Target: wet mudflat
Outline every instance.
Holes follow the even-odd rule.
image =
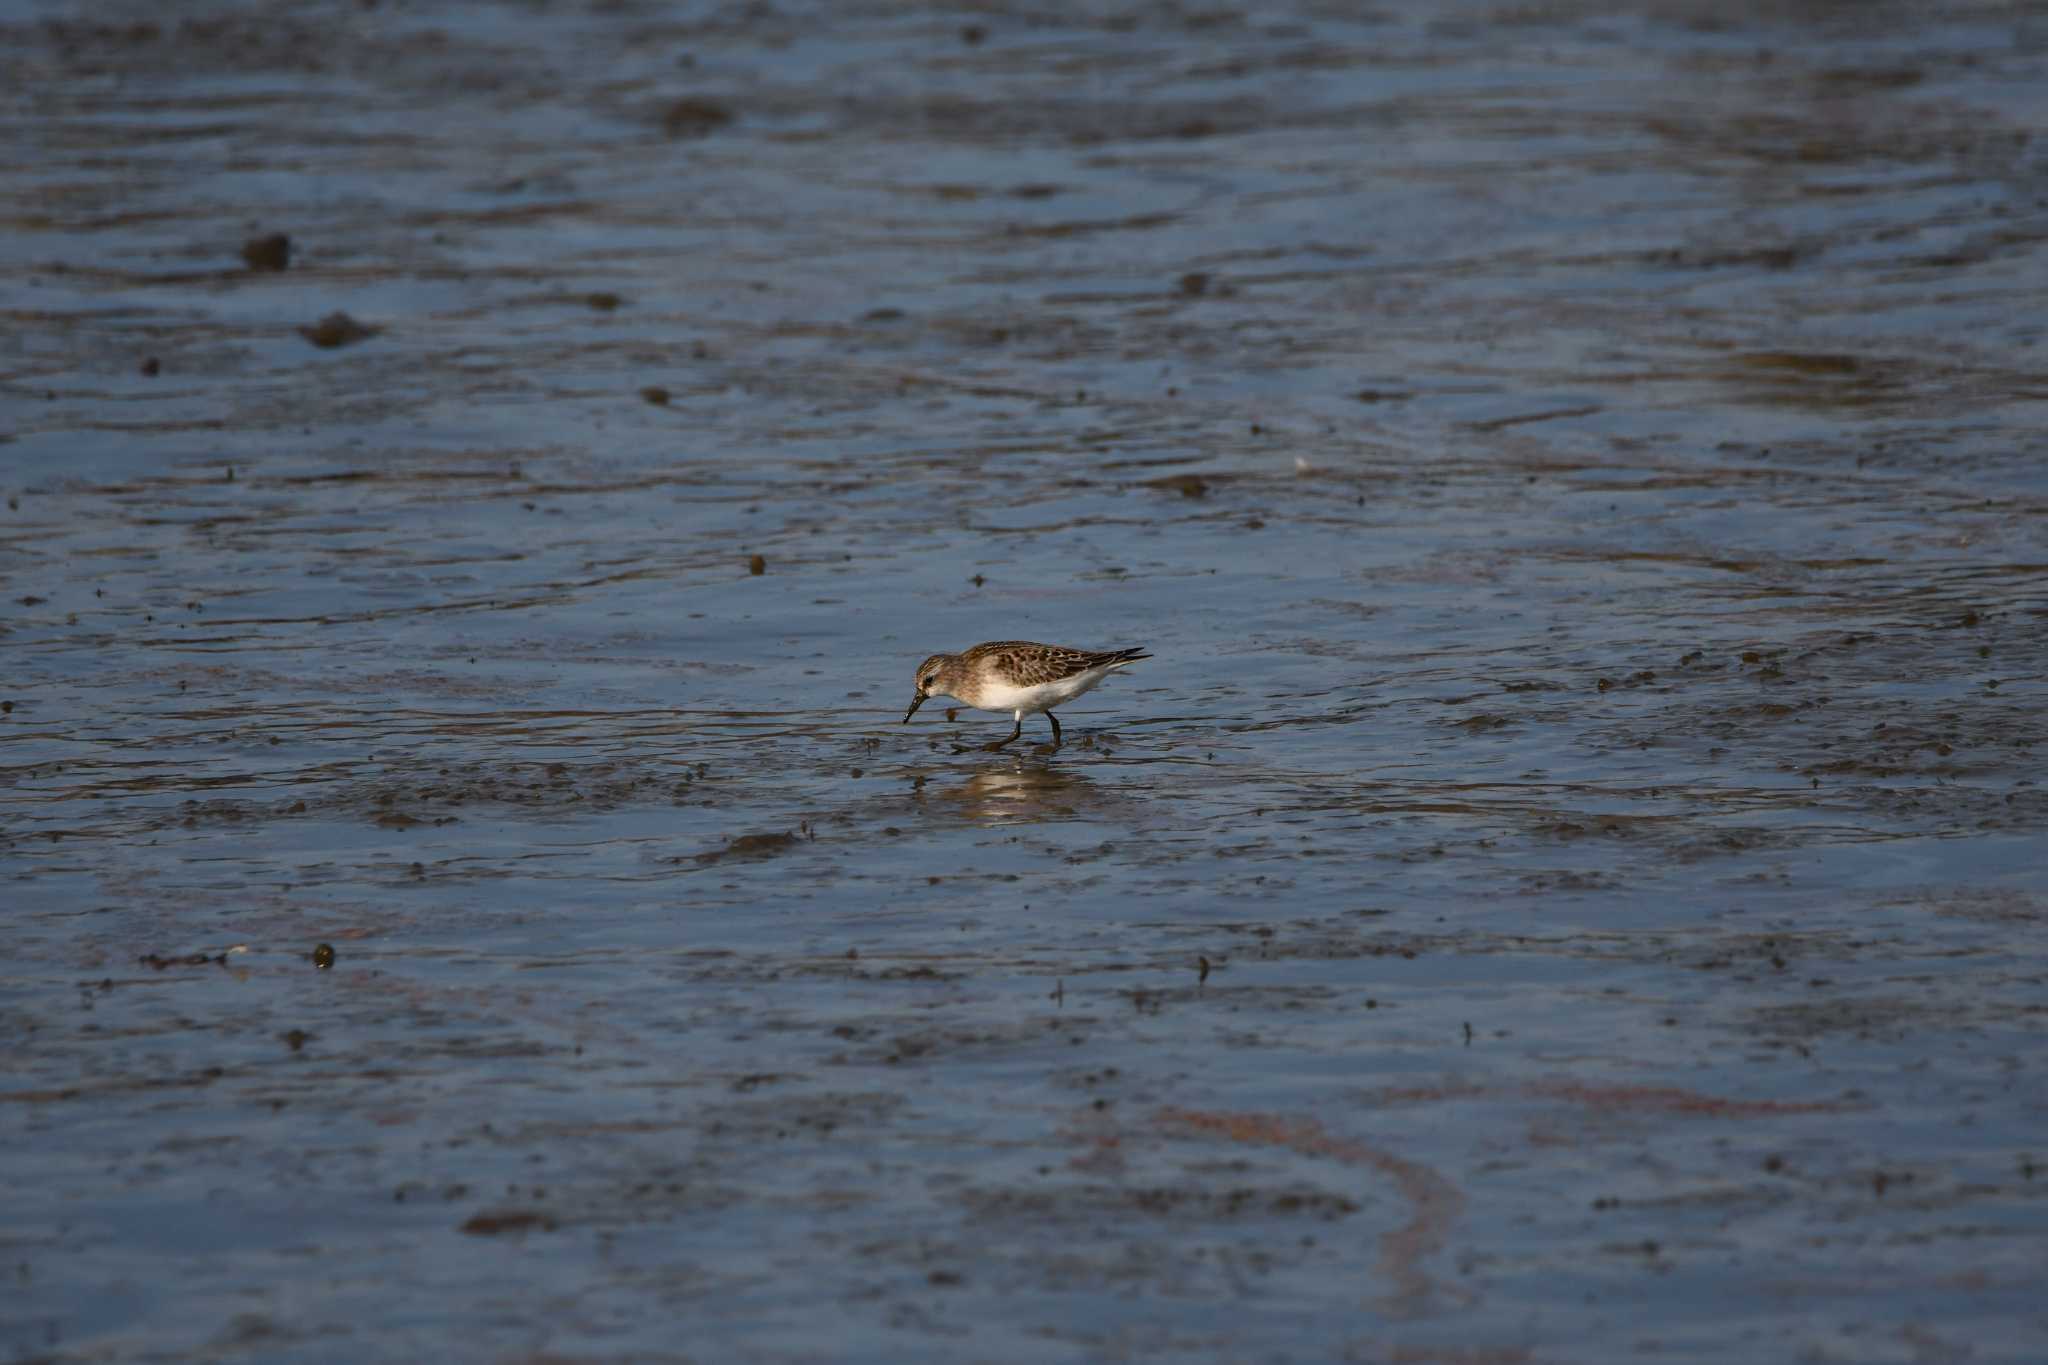
[[[2039,1361],[2046,1344],[2048,864],[2048,367],[2048,14],[2036,7],[1411,7],[386,5],[10,6],[1,34],[0,246],[0,1148],[6,1359],[1332,1359],[1423,1361]],[[923,655],[1003,636],[1155,653],[1001,755],[1007,717],[906,706]]]

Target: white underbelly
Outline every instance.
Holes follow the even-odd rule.
[[[1032,714],[1049,710],[1084,693],[1101,680],[1101,672],[1091,672],[1068,679],[1029,686],[993,685],[984,689],[979,705],[982,709]]]

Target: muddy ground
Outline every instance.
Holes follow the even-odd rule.
[[[1119,1360],[2036,1362],[2048,1355],[2048,1012],[2048,436],[2048,10],[2038,5],[850,5],[25,3],[0,9],[0,785],[0,1352],[14,1360]],[[1154,653],[1062,714],[1068,743],[983,753],[1008,718],[931,706],[899,724],[925,654],[1003,636]]]

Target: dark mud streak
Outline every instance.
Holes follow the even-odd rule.
[[[1389,1283],[1388,1292],[1377,1302],[1385,1310],[1403,1317],[1447,1311],[1471,1302],[1471,1292],[1447,1285],[1424,1272],[1423,1263],[1442,1251],[1465,1206],[1465,1198],[1451,1182],[1433,1169],[1363,1142],[1331,1136],[1314,1120],[1295,1120],[1269,1115],[1164,1109],[1154,1119],[1167,1131],[1182,1130],[1254,1145],[1271,1145],[1374,1170],[1391,1180],[1413,1211],[1410,1221],[1382,1235],[1377,1270]]]

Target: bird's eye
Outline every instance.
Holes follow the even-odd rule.
[[[921,686],[928,691],[933,686],[936,681],[936,673],[923,679]]]

